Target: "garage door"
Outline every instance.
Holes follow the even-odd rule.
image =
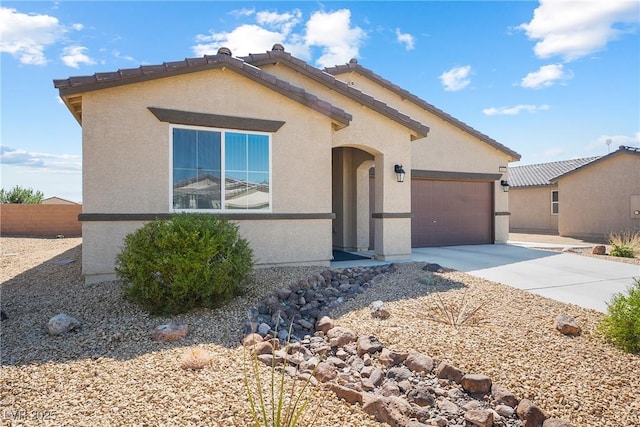
[[[411,182],[412,188],[412,247],[436,246],[493,243],[493,202],[492,191],[493,187],[491,182],[433,180],[413,178]]]

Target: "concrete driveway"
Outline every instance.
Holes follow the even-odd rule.
[[[640,275],[640,266],[569,253],[528,248],[526,243],[513,244],[477,245],[425,248],[414,248],[411,261],[430,263],[435,263],[476,276],[545,296],[560,301],[607,313],[607,303],[615,293],[625,292]],[[332,263],[335,267],[348,267],[348,262]],[[358,265],[365,265],[371,261],[354,263]]]

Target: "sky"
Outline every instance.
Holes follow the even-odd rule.
[[[513,166],[604,155],[622,145],[640,147],[640,1],[597,0],[585,1],[545,0],[539,1],[283,1],[193,1],[57,1],[53,2],[3,1],[0,5],[0,58],[1,70],[0,140],[1,188],[10,189],[17,185],[78,202],[82,202],[82,128],[61,101],[52,80],[174,61],[216,53],[224,45],[236,56],[266,52],[279,42],[294,56],[320,68],[348,63],[351,59],[519,153],[523,158]]]

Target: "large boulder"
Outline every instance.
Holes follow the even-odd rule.
[[[48,322],[47,327],[50,335],[57,336],[69,332],[78,328],[81,326],[80,322],[76,319],[68,315],[63,313],[59,313],[51,318]]]

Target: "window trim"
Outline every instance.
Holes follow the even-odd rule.
[[[203,213],[222,214],[229,213],[258,214],[272,213],[273,207],[272,166],[272,133],[249,130],[188,125],[170,123],[169,128],[169,140],[168,144],[169,156],[169,212],[174,213]],[[174,173],[173,162],[173,133],[174,129],[185,129],[189,130],[221,133],[221,182],[225,182],[226,170],[225,152],[226,132],[237,133],[242,133],[267,136],[268,140],[269,160],[268,158],[269,170],[269,207],[260,209],[225,209],[225,187],[221,188],[221,209],[192,209],[186,208],[176,209],[173,205],[173,177]]]
[[[555,216],[559,215],[559,191],[557,190],[552,190],[550,199],[551,201],[551,215]],[[554,193],[556,193],[557,197],[557,201],[554,201]],[[554,204],[557,208],[557,212],[554,212]]]

